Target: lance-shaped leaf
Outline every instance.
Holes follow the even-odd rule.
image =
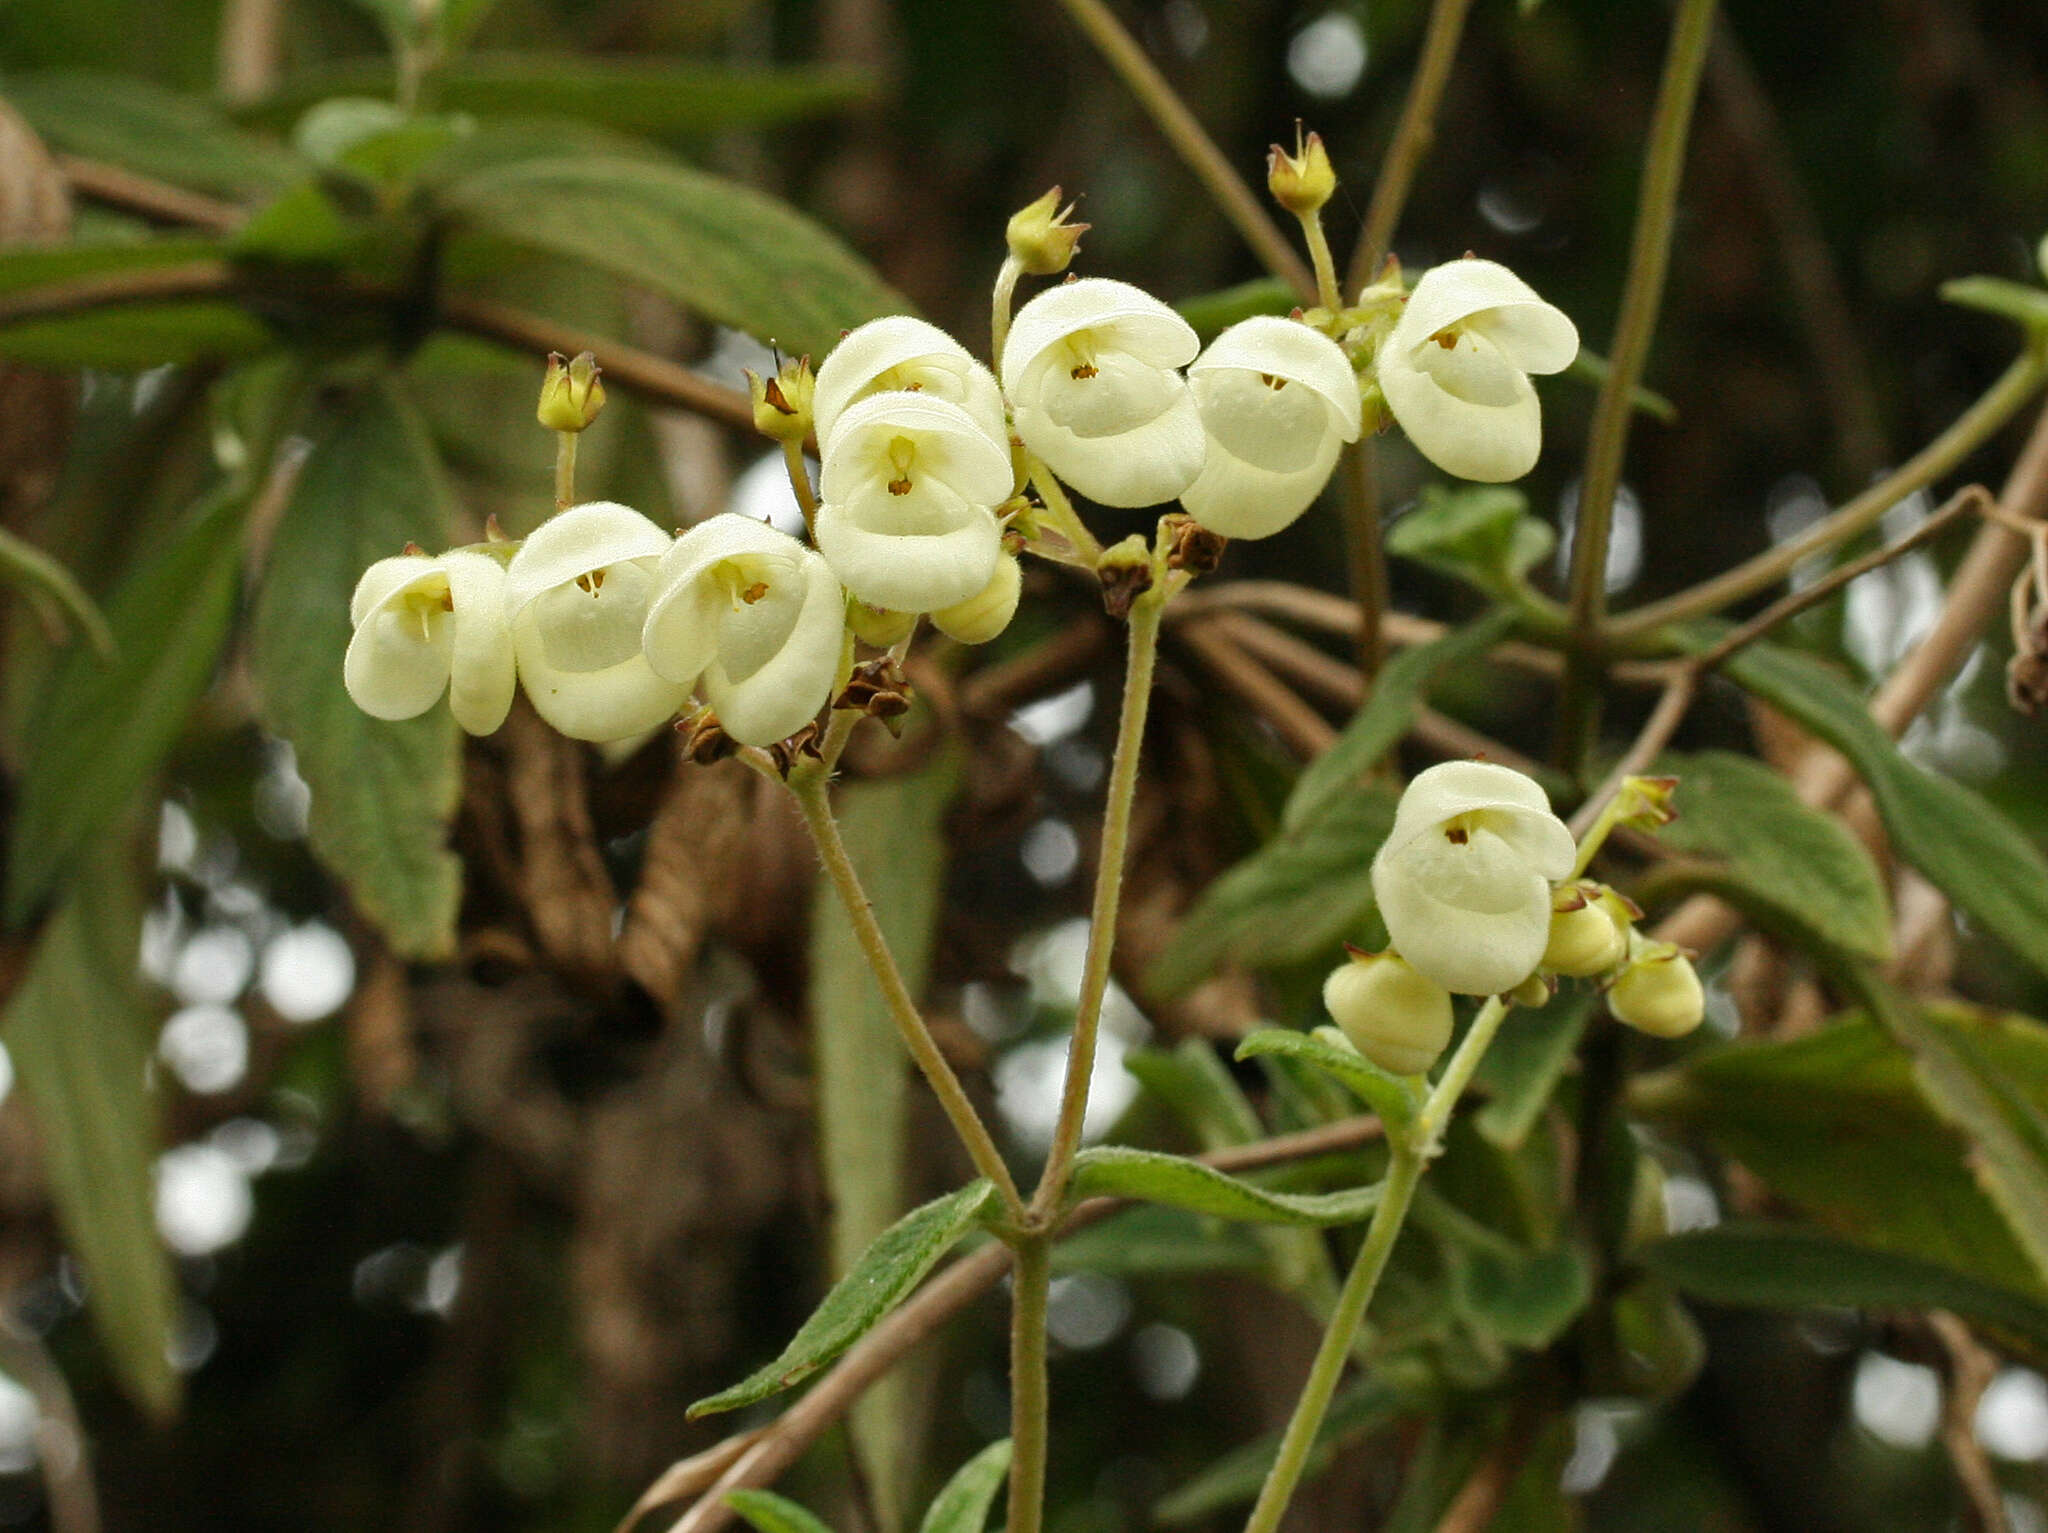
[[[1559,990],[1544,1007],[1514,1011],[1483,1059],[1476,1078],[1489,1097],[1474,1117],[1475,1128],[1490,1143],[1507,1150],[1519,1150],[1570,1065],[1593,1009],[1594,995],[1584,990]]]
[[[1408,1084],[1365,1059],[1335,1028],[1319,1028],[1313,1033],[1302,1033],[1287,1029],[1263,1029],[1246,1036],[1236,1053],[1239,1060],[1262,1056],[1285,1056],[1311,1065],[1333,1077],[1380,1115],[1383,1121],[1402,1128],[1412,1122],[1420,1105]]]
[[[240,540],[247,497],[221,490],[195,509],[166,548],[128,574],[105,605],[116,653],[113,663],[83,645],[68,650],[44,685],[25,737],[27,755],[10,846],[5,905],[9,924],[25,921],[74,868],[84,849],[128,806],[140,787],[159,768],[212,677],[231,624],[241,572]]]
[[[920,1526],[920,1533],[983,1533],[994,1498],[1005,1482],[1012,1456],[1012,1443],[1007,1437],[978,1452],[953,1476],[932,1503]]]
[[[309,838],[313,849],[399,954],[427,959],[451,952],[462,870],[445,843],[459,793],[460,743],[455,721],[443,705],[398,724],[373,719],[356,707],[343,688],[342,659],[351,636],[350,597],[365,567],[413,542],[439,550],[447,541],[450,505],[439,462],[417,412],[395,383],[383,382],[363,392],[321,435],[300,473],[272,542],[256,613],[253,661],[263,722],[295,747],[298,771],[310,787]]]
[[[157,1104],[145,1085],[151,1042],[136,983],[141,897],[123,838],[115,837],[87,860],[40,938],[27,974],[9,1002],[0,1031],[35,1122],[43,1169],[66,1242],[82,1264],[91,1285],[89,1310],[123,1388],[149,1415],[162,1421],[176,1411],[180,1383],[167,1358],[176,1301],[170,1261],[156,1234],[151,1173],[157,1144]]]
[[[833,1533],[828,1525],[800,1505],[775,1493],[759,1489],[740,1489],[726,1493],[725,1502],[759,1533]]]
[[[1369,1216],[1380,1200],[1378,1185],[1322,1194],[1290,1194],[1270,1191],[1180,1156],[1122,1146],[1101,1146],[1082,1151],[1075,1160],[1071,1187],[1073,1198],[1108,1196],[1127,1198],[1245,1222],[1326,1227],[1355,1222]]]
[[[1659,899],[1664,888],[1703,888],[1721,894],[1769,928],[1869,958],[1884,959],[1890,951],[1890,910],[1881,879],[1869,853],[1840,820],[1807,806],[1782,776],[1750,758],[1717,751],[1690,755],[1668,754],[1657,761],[1657,772],[1679,777],[1678,818],[1658,831],[1659,842],[1689,858],[1657,868],[1644,900]]]
[[[833,235],[786,205],[750,188],[676,164],[593,155],[499,165],[447,183],[437,194],[444,208],[466,222],[509,239],[583,261],[664,294],[703,316],[822,359],[844,330],[885,314],[910,312],[911,306]]]
[[[1717,1304],[1774,1309],[1837,1307],[1907,1310],[1946,1309],[2048,1346],[2048,1302],[1982,1281],[1940,1263],[1872,1248],[1803,1226],[1759,1223],[1732,1223],[1659,1240],[1638,1253],[1641,1263],[1685,1292]]]
[[[297,156],[276,143],[238,129],[208,103],[128,75],[66,70],[9,74],[5,96],[53,147],[123,166],[159,180],[229,196],[280,192],[305,174],[306,166]]]
[[[733,1387],[692,1404],[687,1414],[694,1418],[745,1406],[800,1383],[838,1356],[903,1301],[944,1254],[976,1225],[994,1190],[986,1180],[980,1180],[914,1210],[883,1233],[833,1288],[778,1357]]]
[[[2048,861],[2020,829],[1973,789],[1915,766],[1869,714],[1859,693],[1844,678],[1814,659],[1774,646],[1758,643],[1730,658],[1725,670],[1740,685],[1786,713],[1841,752],[1867,784],[1895,849],[1961,908],[2041,972],[2048,975]]]

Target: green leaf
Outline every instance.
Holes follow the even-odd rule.
[[[820,874],[813,897],[807,1001],[811,1013],[819,1156],[830,1213],[831,1276],[837,1280],[905,1210],[909,1071],[892,1018],[830,881]],[[958,779],[957,754],[945,751],[915,773],[850,784],[837,796],[840,831],[911,993],[923,992],[948,860],[942,823]],[[900,1367],[876,1382],[854,1406],[848,1424],[883,1526],[896,1526],[909,1491],[919,1436],[912,1377]]]
[[[1276,1235],[1318,1238],[1313,1231],[1261,1229],[1255,1232],[1181,1209],[1139,1203],[1061,1239],[1053,1251],[1055,1272],[1086,1271],[1121,1277],[1173,1276],[1222,1270],[1256,1272],[1271,1265],[1272,1253],[1261,1237]]]
[[[911,306],[836,238],[786,205],[750,188],[677,165],[588,155],[503,165],[450,182],[438,194],[447,209],[475,226],[519,242],[577,259],[647,286],[710,318],[819,359],[828,353],[842,331],[884,314],[911,312]]]
[[[32,543],[5,528],[0,528],[0,579],[23,593],[42,611],[62,621],[63,625],[88,643],[105,660],[113,659],[117,645],[101,610],[86,593],[68,568]]]
[[[2048,332],[2048,291],[2038,286],[1978,275],[1949,280],[1940,286],[1939,295],[1944,301],[2012,320],[2031,333]]]
[[[66,652],[45,684],[25,736],[26,757],[9,851],[5,900],[6,921],[18,926],[31,916],[74,869],[80,856],[129,805],[142,785],[155,773],[184,728],[187,716],[210,682],[232,623],[240,571],[245,496],[221,491],[201,504],[164,552],[129,572],[105,605],[117,652],[113,664],[79,646]]]
[[[1193,1134],[1204,1149],[1212,1150],[1249,1143],[1264,1132],[1256,1112],[1207,1039],[1185,1038],[1171,1051],[1149,1049],[1134,1051],[1125,1057],[1125,1068]]]
[[[932,1503],[920,1526],[920,1533],[983,1533],[995,1495],[1003,1487],[1012,1456],[1012,1442],[1005,1438],[980,1451],[957,1472]]]
[[[1725,670],[1739,684],[1786,713],[1844,754],[1868,786],[1895,849],[1960,907],[2042,973],[2048,974],[2048,861],[2022,831],[1973,789],[1913,765],[1869,714],[1859,693],[1835,672],[1811,658],[1770,645],[1756,643],[1729,659]]]
[[[167,1360],[176,1299],[170,1263],[156,1233],[152,1176],[158,1134],[156,1101],[145,1086],[152,1042],[135,981],[142,893],[119,836],[106,840],[83,868],[38,942],[26,976],[8,1004],[0,1031],[36,1125],[42,1165],[61,1228],[91,1282],[90,1313],[124,1389],[153,1419],[166,1421],[177,1409],[180,1381]]]
[[[1999,1211],[1968,1169],[1969,1143],[1935,1113],[1915,1079],[1912,1058],[1870,1018],[1852,1014],[1806,1037],[1779,1042],[1741,1044],[1697,1055],[1681,1067],[1632,1081],[1627,1100],[1632,1113],[1699,1132],[1821,1223],[1866,1246],[1938,1263],[2005,1289],[2033,1294],[2048,1293]],[[2048,1091],[2048,1033],[2027,1020],[1945,1006],[1929,1018],[1950,1037],[1962,1037],[2009,1076]]]
[[[1228,870],[1205,890],[1145,977],[1146,990],[1162,1000],[1182,994],[1229,961],[1274,966],[1315,958],[1333,950],[1342,938],[1363,938],[1375,905],[1370,880],[1370,860],[1392,827],[1397,794],[1391,787],[1377,784],[1340,795],[1310,823],[1283,831],[1250,857]]]
[[[1879,872],[1862,844],[1839,819],[1805,805],[1785,778],[1752,758],[1717,751],[1660,757],[1655,770],[1679,777],[1678,818],[1658,832],[1659,842],[1676,851],[1714,859],[1710,870],[1688,863],[1659,866],[1653,886],[1673,881],[1721,894],[1767,927],[1814,938],[1848,953],[1881,960],[1890,953],[1890,908]]]
[[[1387,551],[1412,559],[1498,595],[1511,590],[1530,569],[1551,555],[1557,538],[1550,525],[1530,515],[1526,496],[1517,488],[1501,485],[1463,484],[1453,487],[1430,483],[1422,489],[1417,509],[1401,517],[1386,533]]]
[[[254,620],[253,665],[263,721],[295,747],[298,771],[312,790],[308,832],[312,848],[400,955],[430,959],[452,953],[462,868],[445,844],[460,792],[460,734],[444,705],[400,724],[375,720],[357,708],[343,687],[341,662],[351,635],[348,602],[363,569],[414,540],[432,549],[447,545],[450,516],[442,470],[414,406],[393,381],[369,387],[321,434],[301,471],[274,535]]]
[[[1570,1065],[1594,1007],[1594,996],[1587,991],[1574,989],[1558,991],[1545,1006],[1531,1010],[1517,1009],[1506,1022],[1482,1061],[1476,1079],[1490,1096],[1474,1117],[1475,1128],[1488,1142],[1509,1151],[1520,1149]]]
[[[1597,388],[1603,386],[1611,371],[1611,363],[1606,357],[1582,346],[1561,376]],[[1675,423],[1678,418],[1678,409],[1668,398],[1638,384],[1631,391],[1630,400],[1632,408],[1665,424]]]
[[[5,97],[52,147],[120,165],[159,180],[227,196],[256,195],[281,191],[305,174],[305,165],[283,147],[239,129],[208,104],[129,75],[66,70],[34,73],[9,72],[4,81]]]
[[[1075,1200],[1097,1196],[1122,1197],[1245,1222],[1319,1226],[1353,1223],[1368,1216],[1378,1204],[1381,1189],[1377,1185],[1324,1194],[1283,1194],[1258,1187],[1183,1157],[1122,1146],[1099,1146],[1082,1151],[1075,1159],[1070,1193]]]
[[[201,298],[164,300],[95,309],[88,313],[24,320],[0,327],[0,358],[51,370],[96,369],[115,372],[132,372],[166,365],[233,360],[252,356],[276,345],[276,337],[264,322],[236,304],[220,299]]]
[[[838,1356],[897,1306],[952,1246],[974,1227],[992,1195],[992,1185],[979,1180],[910,1212],[883,1234],[831,1290],[778,1357],[733,1387],[692,1404],[687,1414],[692,1419],[749,1405],[803,1381]]]
[[[2019,1059],[2009,1047],[1995,1055],[1970,1028],[1940,1026],[1926,1012],[1873,977],[1864,976],[1858,986],[1862,1000],[1894,1038],[1915,1057],[1915,1073],[1925,1097],[1942,1119],[1965,1136],[1973,1147],[1967,1163],[2033,1263],[2037,1276],[2048,1282],[2048,1030],[2024,1018],[1998,1019],[2026,1053]]]
[[[828,1526],[802,1506],[773,1492],[757,1489],[740,1489],[727,1492],[725,1502],[759,1533],[833,1533]]]
[[[1282,830],[1309,830],[1340,801],[1372,783],[1372,777],[1387,753],[1407,731],[1433,680],[1443,671],[1472,665],[1507,634],[1514,620],[1509,610],[1498,609],[1468,626],[1403,652],[1384,667],[1371,695],[1329,748],[1305,768],[1282,814]]]
[[[867,72],[838,65],[744,66],[689,59],[605,58],[560,54],[483,53],[442,66],[433,77],[437,108],[497,118],[548,116],[599,124],[619,132],[651,134],[702,133],[770,127],[836,113],[873,97],[876,83]],[[389,64],[354,61],[295,74],[276,92],[237,111],[241,118],[284,128],[315,103],[337,96],[389,96],[396,80]]]
[[[1435,1391],[1432,1373],[1415,1358],[1382,1360],[1360,1383],[1334,1397],[1306,1460],[1303,1482],[1310,1482],[1327,1470],[1339,1451],[1355,1440],[1427,1405]],[[1254,1500],[1278,1454],[1279,1433],[1230,1451],[1153,1507],[1152,1520],[1160,1526],[1175,1526],[1202,1521],[1225,1508]]]
[[[1246,318],[1264,315],[1286,315],[1302,302],[1292,285],[1279,277],[1261,277],[1224,289],[1180,300],[1174,306],[1205,343],[1224,330]]]
[[[1310,1034],[1279,1028],[1258,1030],[1242,1040],[1236,1053],[1239,1060],[1262,1056],[1283,1056],[1303,1061],[1334,1077],[1390,1125],[1405,1126],[1413,1122],[1420,1105],[1410,1085],[1368,1061],[1335,1028],[1323,1027]]]
[[[1935,1262],[1867,1247],[1803,1226],[1733,1222],[1668,1238],[1649,1245],[1638,1254],[1643,1265],[1690,1295],[1723,1305],[1775,1309],[1795,1309],[1824,1306],[1909,1310],[1946,1309],[2048,1345],[2048,1302],[1983,1282]]]
[[[174,267],[224,258],[226,247],[220,240],[180,236],[148,239],[100,240],[50,246],[12,247],[0,251],[0,294],[11,295],[113,273]]]
[[[1591,1295],[1591,1272],[1577,1248],[1567,1244],[1532,1253],[1502,1245],[1470,1245],[1461,1254],[1461,1297],[1467,1318],[1508,1345],[1540,1349],[1556,1339],[1585,1307]]]

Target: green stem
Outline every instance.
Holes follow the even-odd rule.
[[[1606,612],[1606,574],[1613,506],[1633,412],[1632,397],[1645,366],[1663,296],[1693,109],[1712,34],[1716,0],[1680,0],[1652,120],[1627,275],[1607,373],[1596,400],[1572,536],[1570,599],[1572,626],[1580,647],[1569,654],[1566,684],[1560,702],[1560,760],[1575,772],[1597,728],[1599,697],[1594,681]]]
[[[1108,985],[1144,730],[1148,713],[1161,621],[1170,586],[1163,578],[1137,598],[1130,612],[1126,679],[1107,792],[1087,950],[1058,1119],[1045,1167],[1030,1207],[1035,1221],[1051,1220],[1059,1207],[1079,1144],[1095,1058],[1101,1012]]]
[[[1424,1168],[1439,1151],[1439,1141],[1450,1116],[1510,1009],[1497,995],[1486,1001],[1430,1094],[1408,1136],[1389,1139],[1392,1156],[1382,1197],[1316,1354],[1311,1370],[1246,1528],[1246,1533],[1275,1533],[1301,1477],[1378,1282],[1409,1213]]]
[[[1785,578],[1799,563],[1869,529],[1889,507],[1947,474],[2004,425],[2048,382],[2048,359],[2038,344],[2014,361],[1995,383],[1945,430],[1898,469],[1872,485],[1798,537],[1781,543],[1733,568],[1673,596],[1632,609],[1614,620],[1607,631],[1617,641],[1637,639],[1664,625],[1712,613],[1759,592]]]
[[[1425,1164],[1424,1156],[1411,1146],[1397,1145],[1394,1149],[1382,1196],[1318,1349],[1307,1380],[1246,1527],[1246,1533],[1275,1533],[1301,1478],[1330,1403],[1350,1355],[1353,1342],[1405,1221]]]
[[[1011,1377],[1012,1453],[1006,1526],[1010,1533],[1041,1533],[1048,1447],[1047,1316],[1051,1258],[1051,1236],[1040,1233],[1016,1240],[1012,1285]]]
[[[1008,256],[999,269],[992,295],[990,364],[1000,374],[1003,353],[1011,323],[1015,289],[1024,271],[1016,256]]]
[[[1318,211],[1297,214],[1311,256],[1319,301],[1322,306],[1334,313],[1344,306],[1332,251]]]
[[[1291,284],[1305,302],[1314,302],[1315,278],[1264,207],[1149,58],[1101,0],[1059,0],[1062,6],[1101,54],[1268,271]]]
[[[112,659],[117,644],[103,614],[66,567],[39,548],[5,529],[0,527],[0,579],[41,595],[77,629],[103,658]]]
[[[1037,489],[1046,512],[1045,521],[1061,534],[1091,569],[1103,553],[1102,544],[1080,518],[1064,488],[1046,465],[1033,454],[1026,457],[1026,470],[1029,483]]]
[[[1383,620],[1391,601],[1379,511],[1374,444],[1368,439],[1347,445],[1342,456],[1340,502],[1344,530],[1348,580],[1351,595],[1360,612],[1356,651],[1362,679],[1369,684],[1376,678],[1384,658]]]
[[[783,440],[782,445],[787,474],[808,533],[815,543],[818,503],[810,481],[802,445],[799,441]]]
[[[554,484],[555,505],[558,511],[564,510],[575,504],[575,475],[579,432],[558,431]]]
[[[1416,68],[1396,131],[1384,156],[1348,275],[1348,286],[1354,291],[1372,281],[1388,250],[1420,163],[1435,137],[1435,123],[1472,0],[1435,0]]]
[[[1023,1203],[1019,1190],[993,1139],[919,1013],[860,882],[830,808],[827,776],[820,770],[792,776],[788,785],[903,1041],[937,1097],[979,1173],[996,1186],[1012,1219],[1022,1216]]]

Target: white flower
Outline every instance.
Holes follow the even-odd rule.
[[[1393,829],[1374,860],[1371,876],[1378,906],[1395,948],[1421,973],[1454,993],[1489,995],[1512,990],[1533,972],[1547,947],[1552,911],[1552,882],[1568,877],[1577,854],[1572,835],[1551,812],[1542,787],[1522,774],[1491,763],[1460,761],[1435,765],[1412,780],[1400,801]]]
[[[509,710],[516,678],[513,647],[504,609],[504,567],[487,555],[459,549],[434,558],[418,553],[376,561],[361,577],[350,602],[354,632],[345,656],[344,681],[351,698],[368,714],[387,721],[410,718],[429,710],[446,689],[452,713],[464,730],[481,736],[497,729]]]
[[[1198,478],[1181,496],[1183,507],[1209,529],[1232,538],[1260,538],[1276,533],[1296,519],[1324,488],[1344,443],[1357,440],[1362,430],[1358,380],[1339,345],[1295,320],[1259,315],[1225,330],[1189,368],[1189,381],[1207,436],[1206,458]]]
[[[529,536],[507,570],[505,595],[522,685],[541,716],[563,734],[589,741],[610,741],[645,732],[676,713],[689,689],[655,674],[642,652],[641,637],[654,587],[655,570],[672,540],[640,512],[613,502],[590,502],[559,513]]]
[[[1378,379],[1390,410],[1418,450],[1450,474],[1479,482],[1502,482],[1519,478],[1533,467],[1541,446],[1540,404],[1527,375],[1561,371],[1577,356],[1577,329],[1562,312],[1541,300],[1520,278],[1495,262],[1466,258],[1433,268],[1419,280],[1377,360]]]
[[[1008,452],[1008,434],[1001,391],[993,375],[948,333],[920,319],[898,314],[868,322],[846,334],[818,370],[812,404],[814,428],[821,450],[827,446],[842,414],[851,404],[874,393],[899,390],[918,392],[962,406],[997,446]]]
[[[823,458],[816,544],[843,586],[872,605],[896,611],[920,612],[966,600],[987,586],[1001,553],[1000,529],[993,508],[1008,498],[1014,480],[1009,457],[962,406],[918,392],[895,391],[862,398],[839,415]]]
[[[665,552],[657,572],[658,590],[646,617],[642,643],[649,663],[658,674],[682,686],[699,685],[726,735],[743,745],[765,745],[787,738],[813,719],[827,699],[837,673],[845,625],[843,592],[823,558],[789,535],[739,514],[722,513],[692,527]]]
[[[1018,437],[1062,479],[1098,502],[1113,506],[1146,506],[1173,499],[1193,483],[1203,464],[1207,439],[1195,400],[1177,369],[1195,358],[1200,343],[1193,329],[1171,308],[1133,285],[1092,277],[1049,288],[1017,313],[999,362]]]

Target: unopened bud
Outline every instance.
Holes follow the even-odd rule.
[[[1704,1018],[1704,993],[1696,971],[1681,949],[1674,944],[1657,942],[1632,934],[1628,961],[1607,992],[1608,1007],[1616,1019],[1643,1032],[1662,1038],[1676,1038],[1691,1032]]]
[[[1102,552],[1097,562],[1097,575],[1102,586],[1105,609],[1115,619],[1126,619],[1136,599],[1151,587],[1154,580],[1151,551],[1144,537],[1135,533]]]
[[[1519,985],[1506,993],[1504,998],[1513,1005],[1533,1009],[1547,1005],[1555,993],[1555,986],[1549,978],[1540,971],[1532,974]]]
[[[1606,973],[1622,962],[1628,955],[1628,926],[1625,920],[1617,920],[1617,907],[1609,903],[1609,892],[1596,883],[1576,882],[1560,885],[1554,892],[1548,942],[1540,967],[1574,978],[1585,978]]]
[[[1640,830],[1652,831],[1677,819],[1677,811],[1671,802],[1679,780],[1671,776],[1633,776],[1625,778],[1619,791],[1616,823]]]
[[[1006,555],[999,558],[994,574],[981,592],[965,601],[933,611],[931,617],[934,627],[960,643],[975,645],[994,639],[1008,627],[1017,609],[1021,592],[1021,571],[1019,558]]]
[[[861,641],[877,649],[889,649],[911,633],[917,621],[918,614],[890,610],[874,606],[857,598],[850,598],[847,605],[847,624]]]
[[[1040,276],[1056,275],[1066,270],[1076,252],[1080,236],[1092,227],[1086,223],[1068,223],[1075,205],[1060,206],[1061,189],[1057,186],[1011,217],[1005,230],[1009,253],[1024,273]]]
[[[1303,139],[1297,126],[1297,149],[1291,156],[1279,145],[1270,146],[1268,162],[1268,185],[1270,193],[1280,205],[1298,216],[1314,216],[1332,198],[1338,182],[1319,134],[1310,131]]]
[[[581,432],[594,421],[604,406],[606,396],[601,380],[601,372],[592,352],[586,351],[567,361],[558,353],[550,353],[537,408],[537,417],[542,426],[558,432]]]
[[[1375,955],[1354,952],[1350,960],[1330,974],[1322,987],[1325,1006],[1348,1040],[1365,1058],[1392,1074],[1406,1077],[1425,1073],[1447,1045],[1452,1033],[1453,1016],[1450,993],[1415,970],[1394,951]]]
[[[801,444],[812,432],[815,381],[808,356],[781,361],[776,374],[765,379],[750,370],[746,371],[752,404],[753,421],[758,431],[774,440]]]

